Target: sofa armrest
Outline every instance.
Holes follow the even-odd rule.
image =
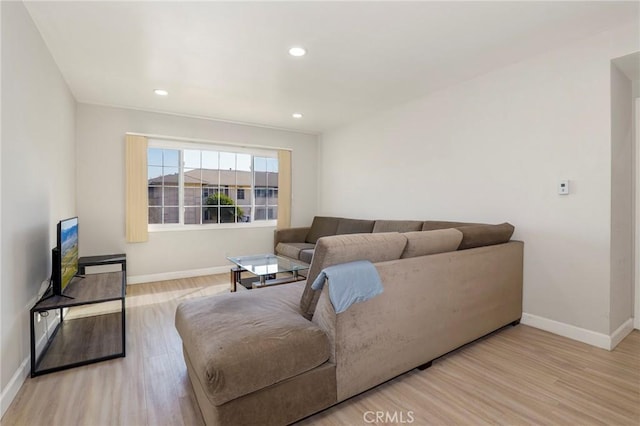
[[[338,402],[430,361],[520,318],[522,311],[522,295],[523,245],[519,240],[500,245],[384,262],[375,264],[383,283],[384,290],[382,294],[364,302],[354,304],[344,312],[336,315],[328,295],[330,280],[325,284],[312,320],[328,335],[330,344],[330,361],[336,364]]]
[[[296,227],[294,228],[276,229],[274,232],[274,254],[275,252],[275,248],[280,242],[287,243],[304,243],[308,233],[311,227]]]

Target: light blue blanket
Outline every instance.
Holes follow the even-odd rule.
[[[374,265],[368,261],[357,261],[331,266],[324,268],[312,284],[312,290],[322,290],[326,279],[330,280],[329,292],[329,296],[337,314],[346,310],[354,303],[368,300],[382,293],[383,289],[380,278]]]

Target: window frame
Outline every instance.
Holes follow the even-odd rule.
[[[184,218],[185,214],[184,193],[184,150],[202,150],[246,154],[251,155],[251,165],[252,181],[251,192],[255,192],[255,182],[254,157],[266,157],[278,160],[278,149],[257,148],[221,143],[203,143],[153,138],[149,136],[147,149],[166,149],[179,150],[178,194],[179,200],[179,223],[153,224],[147,222],[148,232],[182,231],[193,230],[222,229],[239,229],[273,227],[277,227],[277,219],[265,220],[255,220],[250,222],[194,224],[184,224]],[[256,210],[255,197],[252,193],[252,216]]]

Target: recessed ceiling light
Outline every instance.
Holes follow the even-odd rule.
[[[296,57],[304,56],[306,54],[306,50],[304,48],[300,47],[293,47],[289,49],[289,54]]]
[[[156,95],[163,96],[167,96],[169,92],[163,89],[155,89],[154,92]]]
[[[299,119],[303,117],[303,114],[301,113],[296,113],[298,112],[292,114],[293,119],[294,118]]]

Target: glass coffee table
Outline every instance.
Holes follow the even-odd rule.
[[[300,271],[305,271],[309,269],[309,265],[301,262],[297,262],[290,259],[272,254],[255,255],[234,257],[228,257],[226,258],[236,266],[231,269],[230,277],[231,285],[231,291],[236,292],[238,283],[246,288],[259,288],[268,286],[288,283],[298,281],[307,277],[300,275]],[[249,272],[253,276],[246,278],[240,276],[244,272]],[[285,276],[277,277],[277,273]]]

